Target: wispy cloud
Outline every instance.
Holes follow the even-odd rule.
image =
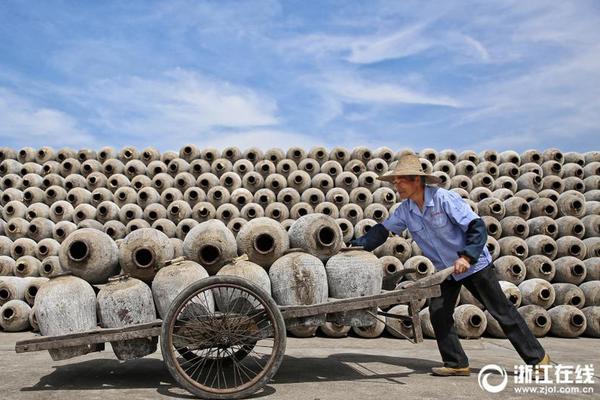
[[[470,57],[473,59],[477,59],[480,61],[487,62],[491,60],[491,57],[487,48],[478,40],[471,36],[465,34],[459,33],[455,33],[453,36],[457,38],[460,43],[461,41],[465,48],[466,46],[465,53],[469,55],[473,53],[477,55],[477,57]],[[459,48],[461,45],[459,42]]]
[[[460,102],[448,96],[432,95],[413,90],[409,88],[390,83],[378,83],[364,80],[354,77],[347,77],[343,78],[334,78],[322,85],[333,94],[340,97],[343,101],[363,103],[382,104],[413,104],[452,107],[461,107]]]
[[[572,136],[574,132],[590,131],[594,127],[600,126],[600,87],[589,83],[600,80],[600,46],[592,46],[584,52],[575,56],[571,59],[541,67],[514,78],[486,83],[469,94],[469,101],[480,106],[477,110],[464,114],[456,125],[465,127],[469,124],[484,121],[503,121],[504,126],[510,126],[510,130],[518,131],[524,129],[542,132],[549,137],[565,137]]]
[[[8,89],[0,87],[0,132],[0,136],[5,144],[17,147],[30,146],[40,146],[50,144],[54,146],[90,146],[98,144],[92,136],[79,126],[76,119],[66,113],[56,109],[35,103],[16,94]]]
[[[491,58],[488,49],[478,40],[474,36],[452,30],[436,30],[427,26],[428,22],[423,22],[387,33],[380,33],[356,35],[314,34],[303,35],[283,42],[280,46],[287,51],[292,49],[321,58],[333,56],[354,64],[372,64],[389,60],[395,60],[418,55],[429,50],[442,49],[449,52],[451,56],[459,56],[474,62],[488,62]]]
[[[438,2],[373,0],[369,2],[305,2],[299,5],[271,0],[218,3],[177,0],[159,4],[70,2],[58,8],[44,3],[32,8],[20,3],[0,10],[2,41],[0,45],[0,102],[0,139],[7,143],[46,143],[50,138],[91,145],[153,144],[163,149],[176,148],[188,142],[218,146],[259,141],[283,147],[292,142],[312,146],[329,139],[329,145],[405,145],[442,148],[485,146],[545,147],[565,145],[568,151],[600,146],[600,86],[593,84],[600,80],[600,10],[594,1],[561,2],[505,0],[501,2]],[[38,132],[38,136],[22,137],[22,132]]]
[[[517,0],[511,0],[518,6],[513,9],[519,23],[515,26],[514,38],[530,42],[547,42],[561,45],[578,46],[597,43],[598,37],[596,36],[600,29],[598,21],[598,10],[596,2],[558,2],[549,7],[547,3],[543,1],[521,2]]]
[[[324,58],[334,56],[354,64],[369,64],[387,60],[406,57],[420,53],[432,47],[435,43],[421,34],[422,26],[414,26],[406,29],[386,34],[342,35],[321,33],[301,35],[282,42],[280,45],[284,51],[299,51],[320,58]]]
[[[67,86],[57,87],[53,84],[31,82],[31,94],[39,95],[50,92],[65,98],[85,112],[77,118],[59,110],[37,106],[31,97],[20,96],[6,89],[0,89],[0,136],[15,143],[41,143],[49,140],[54,144],[81,146],[104,145],[108,140],[116,145],[130,144],[144,146],[150,141],[154,145],[163,149],[170,149],[189,142],[209,142],[205,139],[215,135],[220,138],[220,132],[235,129],[243,131],[264,127],[271,127],[279,124],[276,101],[249,88],[181,69],[175,69],[154,78],[144,78],[136,76],[124,76],[92,81],[85,87]]]
[[[384,36],[359,38],[349,43],[351,53],[346,59],[351,62],[361,64],[368,64],[390,59],[396,59],[416,54],[426,50],[434,45],[434,42],[426,37],[422,35],[423,25],[418,25]]]
[[[161,135],[195,135],[218,128],[244,128],[273,125],[278,123],[276,102],[267,96],[261,95],[251,89],[217,79],[210,79],[197,73],[181,70],[172,71],[153,79],[142,78],[133,76],[109,80],[96,81],[82,94],[94,100],[90,107],[97,115],[95,123],[108,129],[120,131],[132,136]]]

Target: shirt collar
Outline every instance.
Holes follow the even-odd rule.
[[[425,184],[424,195],[424,207],[434,207],[433,192],[436,189],[430,186],[426,185]],[[410,206],[410,210],[418,214],[421,214],[421,211],[418,206],[413,200],[409,199]]]

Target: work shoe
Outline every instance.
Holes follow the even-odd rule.
[[[470,367],[460,368],[439,367],[435,367],[431,369],[433,375],[436,376],[469,376],[470,374]]]
[[[551,360],[548,354],[546,353],[542,360],[538,363],[535,365],[551,365]]]

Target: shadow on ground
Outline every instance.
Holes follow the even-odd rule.
[[[143,358],[124,362],[113,359],[96,359],[75,363],[54,366],[54,372],[42,377],[32,387],[24,387],[20,391],[96,390],[109,389],[133,389],[156,388],[157,392],[165,396],[182,398],[195,398],[180,390],[161,359]],[[285,356],[283,361],[272,383],[281,384],[359,380],[388,381],[394,384],[405,384],[401,379],[414,374],[428,374],[432,366],[439,365],[439,362],[425,359],[349,353],[339,353],[323,358]],[[250,398],[258,398],[273,394],[276,390],[268,385]],[[372,369],[378,363],[383,370],[390,371],[383,373]],[[393,371],[397,366],[398,372]]]

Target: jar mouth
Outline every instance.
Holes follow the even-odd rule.
[[[275,248],[275,240],[272,235],[265,233],[258,235],[254,240],[253,246],[256,251],[261,254],[268,254],[272,252]]]
[[[578,245],[572,245],[569,249],[569,253],[573,256],[574,256],[578,255],[581,251],[581,247]]]
[[[87,242],[83,240],[75,240],[69,247],[68,252],[68,256],[72,261],[79,262],[85,260],[89,256],[90,250],[89,246]]]
[[[133,260],[135,265],[139,268],[147,268],[151,267],[155,264],[156,260],[156,256],[154,251],[150,248],[146,247],[142,247],[135,250],[133,254]]]
[[[418,273],[420,274],[424,274],[428,272],[429,269],[426,263],[419,263],[416,268]]]
[[[8,321],[12,320],[13,319],[15,315],[15,310],[9,307],[3,311],[2,316],[3,320]]]
[[[480,315],[476,314],[474,315],[473,315],[469,318],[469,322],[471,326],[479,328],[482,324],[483,320]]]
[[[540,270],[542,273],[547,275],[552,273],[553,269],[552,265],[549,263],[543,263],[540,268]]]
[[[577,264],[572,267],[572,271],[573,275],[580,276],[584,274],[586,270],[585,271],[585,267],[581,264]]]
[[[47,274],[51,273],[53,270],[54,269],[52,264],[48,263],[44,263],[42,267],[44,272]]]
[[[394,252],[398,254],[403,254],[406,250],[405,246],[400,244],[394,246]]]
[[[548,320],[544,315],[540,315],[535,318],[535,324],[540,327],[544,327],[547,325],[548,321]]]
[[[4,300],[6,301],[10,299],[11,297],[11,293],[9,289],[7,288],[4,288],[0,289],[0,300]]]
[[[543,250],[545,254],[549,255],[553,254],[556,249],[554,245],[552,243],[548,243],[543,246]],[[549,267],[549,264],[548,265]]]
[[[543,288],[539,293],[539,295],[540,299],[545,300],[549,300],[551,296],[551,293],[549,289],[545,288]]]
[[[391,264],[386,264],[384,268],[385,268],[386,273],[391,275],[392,274],[396,273],[398,270],[398,269],[397,265],[390,263]]]
[[[200,248],[199,253],[199,259],[201,262],[201,264],[212,265],[218,261],[222,254],[221,249],[211,244],[206,244]]]
[[[575,314],[571,317],[570,322],[571,324],[576,327],[581,327],[585,325],[585,319],[583,315],[577,314]]]
[[[521,266],[517,264],[515,264],[510,267],[510,269],[511,273],[516,276],[520,275],[523,271]]]
[[[27,289],[27,293],[31,298],[35,298],[35,295],[36,297],[38,291],[38,287],[36,285],[32,285]]]
[[[326,226],[321,228],[317,231],[317,241],[321,246],[326,247],[330,247],[334,245],[335,241],[335,231],[331,228]]]

